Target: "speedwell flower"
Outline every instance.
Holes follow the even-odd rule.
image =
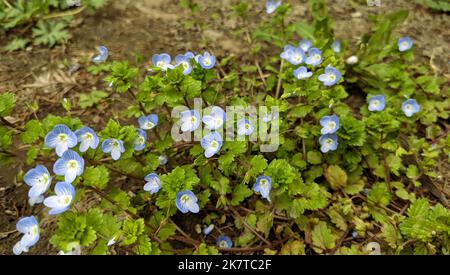
[[[271,189],[271,185],[272,181],[270,177],[268,176],[264,176],[264,175],[256,178],[256,182],[254,186],[253,185],[253,189],[255,192],[259,192],[263,198],[270,200],[269,196]]]
[[[233,245],[232,241],[229,237],[225,235],[222,235],[218,237],[217,242],[217,246],[220,248],[231,248]]]
[[[380,111],[384,110],[385,106],[385,97],[382,95],[373,95],[369,100],[368,110],[371,111]]]
[[[151,114],[147,116],[142,116],[138,119],[139,127],[144,130],[148,130],[152,129],[157,126],[158,122],[158,116],[155,114]]]
[[[152,57],[152,62],[153,66],[160,68],[162,71],[166,71],[168,69],[173,69],[174,67],[171,63],[170,65],[171,59],[170,55],[166,53],[161,53],[163,54],[154,54]]]
[[[120,158],[121,154],[125,152],[125,148],[123,144],[123,141],[118,139],[106,139],[102,144],[102,151],[105,153],[111,153],[111,156],[113,160],[117,160]]]
[[[341,77],[341,73],[335,68],[329,65],[325,68],[325,73],[320,75],[318,78],[325,86],[330,86],[334,85],[339,81]]]
[[[214,67],[216,61],[216,57],[213,55],[211,55],[207,50],[203,55],[199,55],[197,60],[201,67],[205,69],[210,69]]]
[[[108,50],[105,46],[102,46],[98,47],[99,54],[92,59],[93,62],[97,64],[106,61],[108,57]]]
[[[398,48],[400,52],[403,52],[408,50],[412,48],[413,44],[413,40],[408,36],[407,36],[400,38],[398,41]]]
[[[215,132],[208,133],[210,134],[204,136],[201,140],[201,147],[205,150],[204,154],[206,158],[209,158],[215,154],[221,149],[223,142],[222,138],[219,133]]]
[[[79,148],[80,152],[84,152],[88,150],[90,148],[95,149],[97,148],[99,143],[99,139],[97,135],[94,130],[89,127],[84,127],[74,132],[77,137],[78,142],[80,142],[80,146]]]
[[[192,66],[190,62],[191,58],[193,58],[189,55],[185,54],[180,54],[176,56],[175,59],[176,66],[182,66],[183,70],[183,74],[186,75],[190,74],[192,70]]]
[[[291,54],[296,48],[295,46],[288,44],[286,46],[285,44],[283,51],[280,55],[280,58],[287,60],[288,60],[288,59]]]
[[[36,244],[40,237],[39,224],[34,216],[30,216],[28,217],[24,217],[19,220],[16,225],[16,230],[23,234],[24,234],[19,242],[16,243],[13,248],[13,252],[16,256],[24,252],[28,252],[29,248],[35,244]]]
[[[246,119],[242,119],[237,122],[237,134],[241,136],[242,135],[247,135],[247,136],[252,134],[254,130],[254,127],[250,120]]]
[[[50,148],[55,148],[58,156],[61,157],[65,151],[76,146],[77,144],[77,138],[70,128],[63,124],[59,124],[54,127],[45,137],[45,145]]]
[[[305,66],[302,66],[293,71],[293,73],[296,79],[303,80],[301,79],[306,79],[311,77],[313,73],[309,71],[308,70]]]
[[[44,205],[50,208],[49,215],[55,215],[67,211],[72,203],[75,196],[75,190],[71,183],[64,182],[58,182],[55,186],[55,195],[49,197],[44,200]]]
[[[299,47],[305,52],[307,52],[312,46],[312,42],[310,40],[304,39],[299,42]]]
[[[24,176],[24,182],[31,187],[28,193],[29,198],[37,198],[43,194],[49,189],[52,179],[48,170],[45,166],[41,165],[37,165],[36,167],[28,171]]]
[[[308,57],[307,57],[305,62],[306,64],[314,66],[314,67],[322,63],[323,58],[322,57],[322,53],[319,49],[315,48],[310,48],[308,51]]]
[[[198,200],[194,193],[192,191],[188,190],[184,190],[177,193],[176,198],[176,205],[179,210],[183,213],[189,213],[187,212],[198,213],[199,211],[199,206],[197,202]]]
[[[332,116],[325,116],[320,119],[320,123],[322,127],[321,132],[323,135],[328,134],[332,134],[336,132],[339,128],[340,124],[339,123],[339,117],[335,115],[330,115]]]
[[[203,116],[203,123],[205,123],[205,128],[211,130],[216,130],[220,128],[223,124],[226,118],[226,114],[221,107],[213,106],[211,110],[211,114]]]
[[[209,235],[212,231],[214,228],[214,224],[210,224],[210,225],[204,228],[203,230],[203,234],[205,235]]]
[[[144,149],[146,145],[147,135],[147,133],[143,130],[139,128],[137,130],[136,128],[137,134],[137,135],[134,141],[134,150],[136,151],[140,151]]]
[[[333,50],[335,53],[339,53],[341,50],[341,42],[339,40],[335,40],[332,44],[331,46]]]
[[[38,195],[40,196],[33,197],[29,197],[28,202],[31,207],[35,205],[36,204],[42,203],[44,200],[44,195]]]
[[[416,113],[420,111],[420,106],[415,99],[408,99],[402,103],[402,110],[407,117],[410,117]]]
[[[163,165],[167,164],[168,160],[168,157],[165,155],[161,155],[157,157],[159,158],[158,159],[159,165]]]
[[[267,0],[266,3],[266,10],[267,14],[270,14],[274,12],[282,3],[282,1],[280,0]]]
[[[196,130],[200,125],[201,120],[200,115],[200,113],[196,110],[187,110],[180,113],[181,127],[181,131],[183,132],[187,132],[187,131],[191,132]]]
[[[84,160],[76,152],[72,150],[67,150],[62,156],[62,157],[57,160],[54,164],[53,170],[56,175],[63,176],[65,177],[65,182],[70,183],[74,181],[76,177],[82,175],[84,168]]]
[[[143,179],[147,182],[146,183],[143,188],[146,191],[150,192],[150,194],[153,194],[159,191],[161,188],[162,187],[161,182],[157,174],[155,173],[150,173]]]
[[[298,65],[305,61],[305,54],[303,50],[299,47],[292,49],[287,57],[287,61],[294,65]]]
[[[321,145],[321,149],[320,149],[323,153],[327,153],[329,151],[333,151],[337,149],[338,145],[338,139],[336,135],[334,134],[325,134],[327,135],[323,135],[319,138],[319,142]]]

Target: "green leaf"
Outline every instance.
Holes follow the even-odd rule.
[[[78,103],[80,107],[80,108],[85,109],[97,105],[99,102],[108,97],[108,93],[107,93],[103,91],[96,90],[94,90],[90,93],[80,94]]]
[[[135,243],[138,239],[138,237],[144,233],[144,229],[145,225],[144,224],[144,220],[142,219],[132,220],[128,219],[124,221],[122,230],[124,234],[124,238],[121,243],[121,245],[129,245]]]
[[[5,117],[10,115],[14,108],[15,107],[16,99],[14,94],[9,92],[4,93],[0,94],[0,117]]]
[[[382,206],[386,206],[389,205],[391,199],[391,195],[388,188],[387,184],[383,182],[381,182],[373,185],[368,195],[368,200],[369,202],[374,204],[378,204]]]
[[[321,164],[322,162],[322,155],[319,151],[315,150],[312,150],[307,152],[307,160],[310,164],[315,165]]]
[[[188,76],[182,81],[180,89],[183,94],[189,99],[196,98],[194,97],[199,97],[201,94],[202,82],[193,78],[189,76]]]
[[[238,184],[233,191],[232,196],[231,204],[235,206],[235,205],[239,205],[242,201],[253,194],[253,191],[243,184]]]
[[[95,187],[99,189],[103,189],[106,188],[109,181],[109,171],[105,166],[101,165],[96,167],[92,166],[86,168],[83,174],[83,181],[84,185],[89,186]]]
[[[34,42],[35,45],[43,45],[47,46],[52,47],[57,44],[65,42],[69,40],[71,36],[69,32],[66,30],[67,24],[62,21],[48,21],[40,20],[32,30],[33,34]]]
[[[8,43],[4,48],[5,50],[10,52],[24,49],[30,41],[28,39],[20,38],[15,38],[15,39]]]
[[[342,168],[337,165],[330,165],[325,171],[325,177],[333,190],[338,190],[346,187],[347,183],[348,177],[346,173]]]
[[[327,225],[326,222],[320,221],[314,228],[312,232],[312,236],[313,248],[317,253],[322,253],[323,251],[324,250],[333,249],[335,246],[336,237],[333,234],[331,230]]]

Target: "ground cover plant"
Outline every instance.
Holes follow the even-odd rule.
[[[429,65],[416,60],[413,52],[416,42],[409,36],[397,36],[393,32],[408,16],[408,11],[402,10],[371,17],[374,26],[353,46],[336,36],[326,0],[310,0],[308,10],[312,20],[291,20],[294,3],[268,0],[265,4],[251,5],[244,1],[229,7],[240,26],[234,35],[245,40],[247,50],[242,60],[235,56],[219,56],[210,48],[194,48],[171,56],[163,50],[148,56],[136,54],[134,62],[114,58],[114,51],[103,44],[98,45],[98,54],[85,60],[85,73],[102,80],[102,88],[80,95],[77,101],[61,100],[62,112],[41,117],[35,116],[22,124],[9,120],[16,110],[16,94],[4,90],[0,95],[0,163],[5,166],[22,160],[26,165],[15,178],[27,185],[30,210],[16,221],[17,231],[23,234],[10,249],[14,254],[31,253],[47,228],[41,228],[40,220],[45,217],[57,221],[48,241],[61,254],[336,254],[450,254],[450,212],[448,208],[448,176],[442,163],[447,163],[450,157],[448,80],[435,74]],[[102,128],[75,111],[114,106],[120,106]],[[184,23],[186,29],[205,27],[199,17],[199,3],[181,0],[179,5],[190,11],[192,18]],[[254,26],[246,22],[257,13],[263,15]],[[26,148],[25,156],[18,154],[16,148]]]

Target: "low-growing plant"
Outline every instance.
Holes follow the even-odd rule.
[[[106,4],[107,0],[17,0],[13,1],[5,0],[0,3],[0,33],[13,32],[14,28],[23,27],[26,29],[31,29],[31,36],[22,34],[14,38],[5,46],[5,50],[12,51],[23,49],[32,42],[35,45],[41,45],[50,47],[67,41],[72,37],[68,29],[70,24],[75,15],[79,14],[86,11],[91,13]]]
[[[126,61],[107,61],[107,51],[102,51],[88,71],[104,76],[106,89],[80,95],[78,107],[89,108],[115,100],[110,94],[119,94],[123,109],[102,128],[71,115],[71,104],[63,103],[68,115],[58,116],[51,114],[42,119],[29,120],[22,128],[9,122],[8,117],[14,110],[15,96],[11,93],[3,93],[0,98],[1,164],[19,160],[12,149],[15,133],[28,148],[25,163],[31,168],[17,177],[30,186],[30,204],[43,202],[51,215],[57,215],[58,225],[49,242],[62,253],[80,253],[183,254],[250,253],[281,254],[450,254],[450,214],[447,201],[448,195],[437,168],[441,160],[448,161],[450,140],[445,127],[449,114],[448,85],[425,66],[414,63],[413,40],[408,37],[398,38],[391,31],[408,16],[406,10],[372,18],[374,29],[363,36],[353,52],[347,42],[336,39],[333,33],[333,23],[327,12],[325,0],[311,0],[312,22],[289,22],[292,6],[278,1],[266,1],[267,18],[254,30],[243,28],[253,61],[249,64],[238,64],[234,58],[187,52],[176,56],[174,64],[167,53],[153,55],[150,66],[142,62],[133,65]],[[39,239],[38,215],[21,219],[16,228],[26,235],[13,247],[16,254],[26,251]],[[242,3],[232,8],[243,23],[255,7]],[[435,193],[423,192],[432,187]]]

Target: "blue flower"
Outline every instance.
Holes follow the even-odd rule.
[[[384,110],[385,106],[385,97],[382,95],[373,95],[369,100],[368,110],[371,111],[380,111]]]
[[[84,160],[76,152],[72,150],[67,150],[62,156],[62,157],[57,160],[54,164],[53,170],[56,175],[63,176],[65,177],[65,182],[71,183],[75,180],[76,176],[82,175],[84,168]]]
[[[44,200],[44,206],[51,208],[49,212],[50,215],[55,215],[67,211],[72,203],[75,196],[75,190],[72,184],[65,182],[58,182],[55,186],[55,195],[49,197]]]
[[[223,144],[223,142],[222,138],[219,133],[215,132],[211,132],[203,137],[201,140],[201,147],[205,150],[204,154],[206,158],[209,158],[218,152],[221,148]]]
[[[101,63],[107,60],[108,56],[108,49],[104,46],[100,46],[99,48],[98,46],[99,55],[95,56],[92,60],[95,64]]]
[[[279,118],[279,116],[278,112],[274,112],[276,113],[269,113],[264,115],[261,119],[263,122],[267,123],[271,121]]]
[[[250,135],[253,133],[254,129],[254,127],[250,120],[246,119],[242,119],[237,122],[237,134],[241,136],[242,135]]]
[[[72,132],[70,128],[65,125],[59,124],[54,127],[45,137],[45,145],[50,148],[55,148],[58,156],[61,157],[65,151],[76,146],[77,144],[77,139],[76,135]]]
[[[205,123],[205,128],[211,130],[216,130],[220,128],[223,124],[226,118],[226,114],[221,107],[213,106],[210,115],[203,116],[203,123]]]
[[[307,57],[305,62],[306,64],[314,66],[314,67],[322,63],[323,58],[322,57],[322,53],[319,49],[315,48],[310,48],[308,51],[308,57]]]
[[[166,53],[161,53],[163,54],[154,54],[152,57],[152,62],[153,66],[160,68],[162,71],[166,71],[168,69],[172,69],[175,67],[169,63],[172,61],[170,55]]]
[[[338,139],[336,135],[334,134],[325,134],[327,135],[323,135],[319,138],[319,142],[321,145],[321,149],[320,149],[323,153],[327,153],[329,151],[333,151],[337,149],[338,145]]]
[[[304,39],[299,42],[299,47],[305,52],[307,52],[312,46],[312,42],[310,40]]]
[[[398,41],[398,48],[400,52],[403,52],[408,50],[412,48],[413,44],[413,40],[408,36],[407,36],[400,38]]]
[[[268,176],[264,176],[264,175],[256,178],[256,182],[254,186],[253,185],[253,189],[255,192],[259,192],[263,198],[267,199],[270,201],[269,195],[271,190],[271,185],[272,181],[270,177]]]
[[[321,74],[318,78],[325,86],[330,86],[334,85],[339,81],[341,77],[341,73],[335,68],[329,65],[325,68],[325,74]]]
[[[321,132],[323,135],[328,134],[332,134],[336,132],[339,128],[340,124],[339,121],[339,117],[335,115],[330,115],[332,116],[325,116],[320,119],[320,123],[322,127]]]
[[[161,155],[157,157],[159,158],[158,159],[159,165],[163,165],[167,164],[168,160],[168,157],[165,155]]]
[[[142,116],[138,119],[139,127],[144,130],[148,130],[152,129],[157,126],[158,122],[158,116],[155,114],[151,114],[147,116]]]
[[[222,235],[218,237],[217,242],[217,246],[220,248],[231,248],[233,246],[233,242],[232,241],[229,237],[225,235]]]
[[[15,244],[13,248],[13,252],[15,255],[19,255],[23,252],[28,252],[29,248],[38,242],[40,235],[40,231],[38,222],[34,216],[27,216],[29,217],[24,217],[19,220],[16,225],[16,230],[23,234],[24,234],[20,240]]]
[[[187,131],[191,132],[196,130],[200,125],[201,120],[200,115],[200,113],[196,110],[187,110],[180,113],[181,127],[181,131],[183,132],[187,132]]]
[[[341,50],[341,42],[339,40],[335,40],[332,44],[331,46],[333,50],[335,53],[339,53]]]
[[[285,45],[283,51],[280,55],[280,58],[287,60],[288,60],[289,57],[296,48],[295,46],[288,44],[289,45]]]
[[[78,142],[80,143],[80,147],[79,148],[80,152],[84,152],[88,150],[90,148],[95,150],[98,146],[99,142],[99,139],[97,135],[94,130],[89,127],[84,127],[74,132],[77,137]]]
[[[214,67],[216,61],[216,57],[214,55],[210,55],[208,51],[205,51],[203,55],[199,55],[198,58],[198,65],[199,63],[201,67],[205,69],[210,69]]]
[[[137,130],[136,128],[137,134],[137,136],[134,141],[134,150],[136,151],[140,151],[144,149],[146,145],[147,135],[147,133],[143,130],[139,128]]]
[[[143,179],[147,182],[146,183],[143,188],[146,191],[150,192],[150,194],[153,194],[158,192],[161,188],[162,187],[161,182],[157,174],[155,173],[150,173]]]
[[[298,80],[310,78],[311,77],[313,73],[308,71],[308,69],[304,66],[302,66],[293,71],[295,78],[300,79]]]
[[[24,181],[27,185],[32,186],[28,193],[29,198],[37,198],[43,194],[49,189],[52,179],[49,172],[45,166],[41,165],[37,165],[36,167],[28,171],[24,176]]]
[[[402,110],[407,117],[411,117],[414,114],[420,111],[420,106],[415,99],[408,99],[402,103]]]
[[[303,50],[299,47],[291,50],[290,51],[288,56],[287,57],[287,61],[294,65],[298,65],[305,61],[305,54]]]
[[[118,139],[106,139],[102,144],[102,151],[105,153],[111,153],[111,156],[113,160],[117,160],[120,158],[121,154],[125,152],[125,148],[123,144],[123,141]]]
[[[199,211],[199,206],[197,202],[198,200],[194,193],[192,191],[188,190],[184,190],[177,193],[176,198],[176,205],[179,210],[183,213],[189,213],[187,212],[198,213]]]
[[[191,59],[195,59],[195,54],[189,51],[184,54],[184,55],[189,58]]]
[[[267,14],[270,14],[274,12],[282,3],[282,1],[280,0],[267,0],[266,3],[266,10]]]
[[[190,62],[191,57],[187,55],[180,54],[175,57],[175,60],[176,66],[182,66],[183,68],[183,74],[186,75],[190,74],[192,70],[192,66]]]
[[[209,235],[212,231],[214,228],[214,224],[210,224],[210,225],[204,228],[203,230],[203,234],[205,235]]]

